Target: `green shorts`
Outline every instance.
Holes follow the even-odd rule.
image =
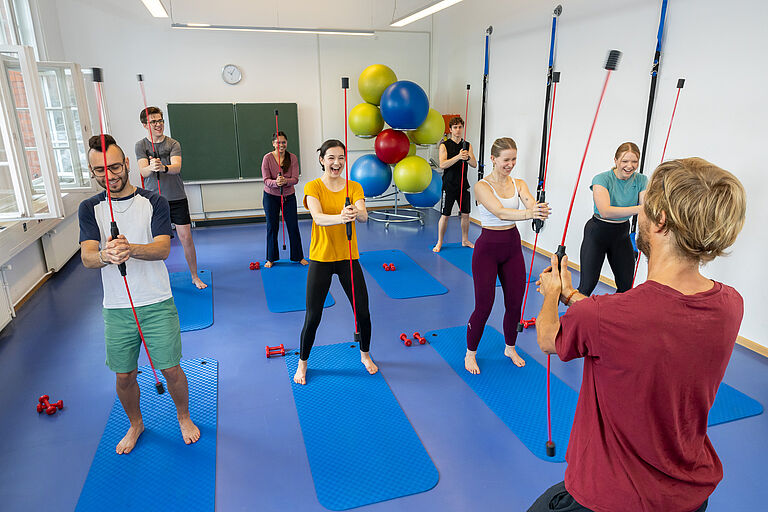
[[[180,327],[177,310],[172,297],[159,303],[137,307],[136,311],[154,367],[158,370],[171,368],[179,364],[182,357]],[[106,364],[115,373],[128,373],[136,369],[139,355],[142,350],[141,340],[131,308],[104,309],[103,314],[105,328]]]

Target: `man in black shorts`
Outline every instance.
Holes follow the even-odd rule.
[[[462,246],[473,248],[474,244],[468,240],[470,204],[470,199],[468,175],[469,167],[476,168],[477,162],[471,145],[462,138],[462,133],[464,129],[464,121],[458,116],[449,120],[450,137],[442,142],[439,147],[439,167],[444,170],[442,182],[441,215],[438,225],[438,240],[432,252],[439,252],[442,247],[448,219],[451,215],[454,203],[459,204],[462,239]],[[466,150],[464,146],[466,142]]]
[[[191,230],[191,222],[188,203],[180,173],[182,162],[180,142],[164,135],[164,120],[162,111],[155,106],[140,111],[140,120],[145,130],[149,129],[153,141],[145,137],[135,144],[135,152],[140,172],[143,178],[143,187],[164,197],[168,200],[170,207],[171,222],[175,225],[193,281],[198,289],[207,288],[206,284],[198,277],[196,253]],[[154,156],[152,141],[158,157]]]

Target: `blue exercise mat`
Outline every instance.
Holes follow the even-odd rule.
[[[743,393],[724,383],[721,383],[714,403],[709,413],[708,420],[708,425],[711,426],[761,414],[763,411],[763,407],[760,403]]]
[[[115,447],[129,429],[129,422],[120,402],[116,399],[76,507],[79,512],[112,510],[117,511],[129,510],[154,511],[169,510],[214,512],[215,501],[218,361],[208,358],[200,358],[180,362],[189,381],[189,400],[191,417],[202,433],[200,439],[194,444],[186,445],[181,437],[174,404],[168,391],[161,395],[156,394],[154,376],[149,366],[139,367],[138,381],[142,392],[141,403],[145,430],[131,453],[120,455],[116,454]],[[160,371],[157,376],[165,383]]]
[[[443,244],[440,252],[436,253],[443,258],[469,275],[472,276],[472,257],[474,249],[462,246],[460,243],[451,243],[447,244]],[[497,276],[496,282],[496,286],[500,286],[500,282]]]
[[[381,250],[379,251],[368,251],[360,254],[360,262],[373,277],[389,297],[396,299],[400,299],[436,295],[447,293],[447,289],[406,254],[399,250]],[[383,267],[385,263],[395,265],[396,271],[385,271]]]
[[[213,297],[212,274],[209,270],[199,270],[198,275],[201,280],[208,285],[206,289],[198,289],[192,282],[190,272],[175,272],[169,274],[172,292],[177,309],[182,332],[207,328],[213,324]]]
[[[314,347],[308,362],[307,384],[303,386],[293,382],[293,376],[297,368],[299,356],[292,352],[286,356],[286,362],[318,501],[329,510],[344,510],[426,491],[434,487],[439,479],[438,472],[416,433],[381,373],[369,375],[360,361],[360,352],[357,344],[348,342]]]
[[[308,266],[293,262],[276,261],[270,269],[262,266],[260,270],[256,271],[261,273],[268,308],[271,312],[278,313],[297,311],[304,311],[306,307],[306,295]],[[329,291],[323,307],[333,306],[335,302]]]
[[[546,457],[545,443],[547,439],[546,422],[546,369],[517,346],[517,353],[527,361],[523,368],[518,368],[503,354],[504,344],[503,335],[490,326],[486,327],[478,349],[477,358],[482,372],[478,375],[471,375],[464,367],[464,358],[466,351],[466,325],[428,332],[426,339],[487,405],[513,432],[534,455],[546,461],[563,462],[567,447],[579,394],[552,374],[551,383],[552,436],[558,450],[554,458]],[[722,382],[708,418],[709,426],[741,419],[763,413],[763,408],[760,403]]]
[[[464,357],[466,353],[466,326],[451,328],[431,331],[424,337],[486,404],[510,429],[533,454],[547,462],[564,462],[571,428],[575,412],[578,394],[552,373],[551,382],[552,438],[556,445],[556,457],[547,457],[545,445],[547,440],[546,369],[517,346],[517,353],[526,360],[526,366],[517,368],[503,353],[505,345],[503,335],[490,326],[486,326],[476,356],[482,372],[478,375],[469,374],[464,366]]]

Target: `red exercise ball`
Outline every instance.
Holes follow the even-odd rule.
[[[375,155],[383,162],[389,164],[393,164],[398,162],[408,155],[410,148],[410,141],[407,135],[403,131],[387,129],[380,132],[377,136],[375,142]]]

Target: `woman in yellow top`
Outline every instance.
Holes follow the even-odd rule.
[[[346,183],[343,176],[346,148],[341,141],[333,139],[324,142],[319,149],[319,161],[324,171],[322,176],[306,184],[304,188],[304,205],[313,217],[307,285],[306,312],[305,321],[301,336],[300,359],[294,380],[298,384],[306,384],[307,362],[322,315],[324,302],[330,287],[332,276],[336,274],[351,304],[352,300],[352,280],[350,275],[349,248],[345,225],[356,221],[366,222],[368,218],[362,186],[358,182],[349,181],[349,193],[352,204],[345,207],[346,194]],[[362,363],[371,375],[379,370],[369,355],[371,328],[367,289],[359,260],[355,228],[352,224],[352,265],[354,276],[354,298],[357,314],[357,322],[361,337],[360,346]]]

